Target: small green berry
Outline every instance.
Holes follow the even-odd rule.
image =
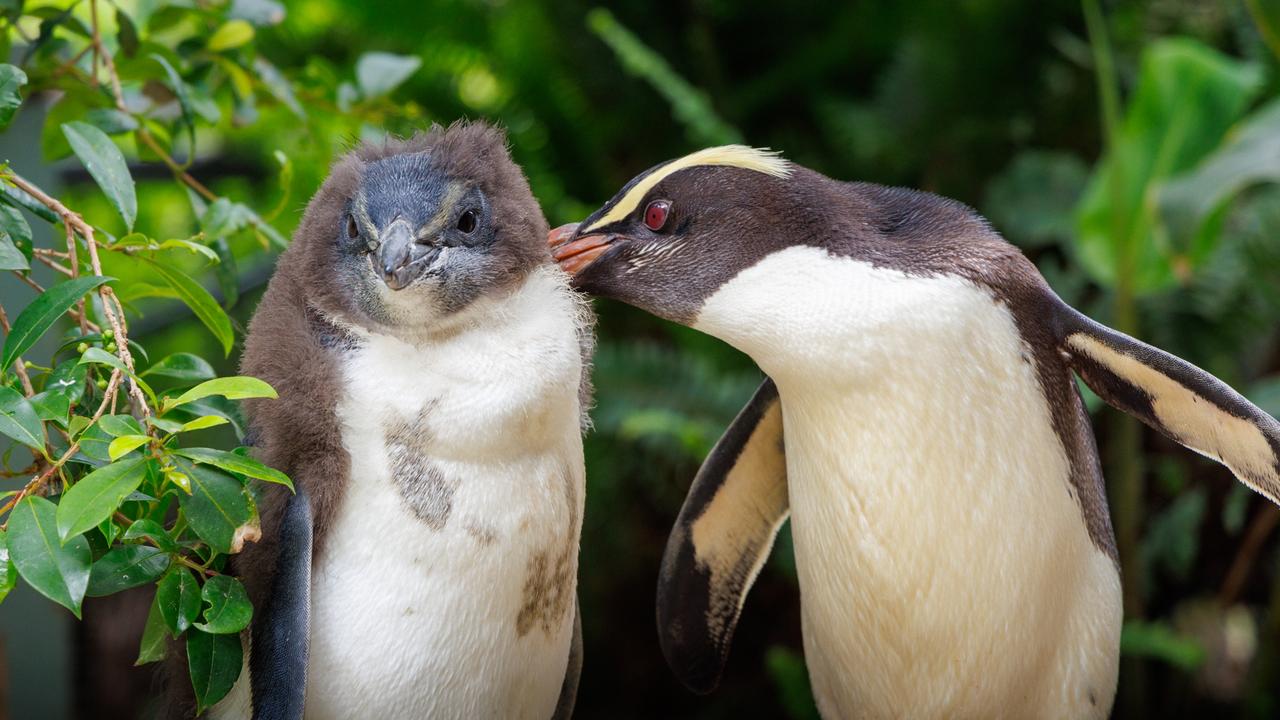
[[[106,379],[101,378],[96,381],[96,385],[99,390],[105,390],[108,384]]]
[[[102,337],[107,340],[110,340],[114,338],[114,333],[112,329],[107,329],[102,332]]]
[[[32,361],[26,360],[23,363],[24,367],[29,369],[34,367],[34,365]]]
[[[107,344],[105,349],[109,352],[113,353],[117,351],[118,347],[116,343],[111,342]]]
[[[78,353],[82,354],[86,352],[89,348],[87,343],[82,342],[77,345],[76,349]]]

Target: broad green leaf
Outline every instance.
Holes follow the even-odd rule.
[[[43,595],[69,609],[79,618],[81,605],[87,587],[91,563],[91,554],[88,542],[84,537],[74,537],[64,544],[59,540],[55,520],[56,506],[51,502],[38,496],[27,496],[13,510],[8,521],[7,543],[12,560],[24,580]]]
[[[105,415],[99,419],[99,425],[109,434],[115,437],[127,435],[144,435],[145,431],[137,419],[130,415],[124,414],[116,414],[112,415]]]
[[[177,544],[167,531],[157,521],[144,518],[132,522],[121,538],[127,540],[148,539],[155,543],[160,549],[170,553],[177,552],[178,548]]]
[[[1193,671],[1203,663],[1207,654],[1203,646],[1194,638],[1182,635],[1165,623],[1136,620],[1129,620],[1124,623],[1121,634],[1121,654],[1128,656],[1157,658],[1185,671]]]
[[[215,264],[220,262],[220,257],[212,248],[187,239],[172,239],[161,242],[157,248],[158,250],[179,249],[201,255]]]
[[[267,88],[270,93],[300,119],[306,120],[306,113],[294,94],[292,86],[279,70],[267,60],[259,55],[255,57],[253,63],[254,69]]]
[[[1233,129],[1226,143],[1192,170],[1173,177],[1160,189],[1159,202],[1165,227],[1172,236],[1180,239],[1179,245],[1188,247],[1203,224],[1232,198],[1248,187],[1257,183],[1280,181],[1280,100],[1275,100],[1256,111]]]
[[[44,451],[44,435],[41,420],[27,398],[11,388],[0,386],[0,432],[43,455]]]
[[[231,425],[237,437],[244,437],[246,431],[244,418],[237,402],[220,396],[210,396],[186,403],[180,407],[175,408],[174,412],[188,420],[207,415],[214,415],[226,418]]]
[[[1116,142],[1090,180],[1077,215],[1079,261],[1096,281],[1110,288],[1123,280],[1139,295],[1155,292],[1179,280],[1178,268],[1193,268],[1203,258],[1173,244],[1157,220],[1157,203],[1152,201],[1157,183],[1194,167],[1221,143],[1225,134],[1263,85],[1258,66],[1234,60],[1196,41],[1182,38],[1158,40],[1144,49],[1138,83]]]
[[[85,121],[101,130],[108,135],[115,135],[135,131],[140,127],[136,119],[130,115],[114,108],[95,108],[86,112]]]
[[[61,362],[47,377],[44,386],[45,393],[61,398],[67,404],[68,408],[82,398],[85,390],[85,381],[87,374],[87,368],[79,364],[75,359]]]
[[[198,617],[202,604],[199,586],[189,570],[176,565],[174,570],[161,579],[157,587],[156,602],[167,629],[175,636],[185,632]]]
[[[161,549],[144,545],[121,545],[113,548],[92,565],[86,594],[92,597],[109,595],[124,590],[152,582],[161,576],[170,565],[170,555]]]
[[[167,640],[166,628],[163,616],[159,609],[158,592],[151,603],[141,640],[139,654],[134,666],[138,666],[163,659],[165,655]]]
[[[196,355],[189,353],[175,353],[159,360],[141,374],[144,376],[153,375],[189,382],[198,382],[216,377],[215,371],[207,361]]]
[[[0,183],[0,201],[11,207],[24,209],[36,216],[51,223],[57,223],[61,220],[56,214],[44,205],[23,191],[6,183]]]
[[[253,509],[244,486],[234,478],[222,472],[203,465],[195,465],[183,460],[178,460],[179,469],[189,477],[191,493],[180,495],[179,502],[190,527],[217,552],[224,553],[238,552],[246,539],[255,537]]]
[[[69,412],[70,404],[66,398],[46,392],[40,392],[29,398],[29,402],[40,421],[50,421],[65,425]]]
[[[229,353],[235,338],[230,321],[226,313],[207,290],[188,276],[164,264],[148,261],[149,265],[161,276],[220,342],[225,353]]]
[[[405,81],[417,71],[421,65],[421,59],[414,56],[405,56],[382,52],[370,52],[361,56],[356,65],[356,76],[359,87],[366,98],[373,98],[389,93]]]
[[[108,447],[108,453],[109,457],[113,462],[117,460],[121,457],[146,444],[152,439],[145,435],[123,435],[112,440]]]
[[[229,422],[225,417],[214,415],[205,415],[181,425],[178,431],[185,432],[209,428],[225,424]]]
[[[0,204],[0,230],[22,255],[24,260],[29,262],[32,257],[32,231],[25,217],[19,209],[7,204]]]
[[[202,598],[206,606],[204,610],[204,622],[195,622],[194,627],[209,633],[218,634],[237,633],[247,627],[252,617],[252,608],[245,589],[237,579],[224,575],[210,577],[205,583],[202,590]]]
[[[212,52],[220,52],[240,47],[252,40],[254,36],[254,28],[250,23],[242,19],[232,19],[220,26],[208,40],[207,47]]]
[[[0,604],[16,585],[17,573],[10,556],[7,543],[5,530],[0,529]]]
[[[249,226],[253,216],[249,208],[239,203],[233,202],[226,198],[219,198],[209,206],[201,217],[201,227],[206,236],[212,238],[226,237],[242,230]]]
[[[98,422],[84,430],[78,439],[80,452],[88,459],[102,463],[106,463],[110,460],[108,452],[109,446],[112,437]]]
[[[21,69],[9,64],[0,64],[0,129],[6,129],[22,102],[20,88],[28,82],[27,76]]]
[[[82,356],[79,362],[83,364],[93,363],[98,364],[103,364],[122,371],[127,374],[129,373],[127,366],[116,355],[98,347],[90,347]]]
[[[243,648],[238,634],[222,635],[206,633],[194,628],[187,636],[187,652],[189,669],[197,703],[197,713],[201,713],[222,699],[230,691],[241,671],[243,662]]]
[[[166,398],[164,405],[165,411],[199,399],[211,396],[222,396],[232,400],[255,398],[278,398],[277,393],[270,385],[256,378],[245,376],[232,376],[205,381],[187,391],[175,398]]]
[[[182,456],[200,463],[209,464],[227,471],[266,481],[284,485],[292,490],[293,486],[288,476],[253,459],[227,451],[208,448],[184,448],[173,450],[174,454]]]
[[[229,309],[235,306],[239,299],[239,273],[236,260],[226,237],[218,237],[213,241],[211,251],[215,253],[219,261],[214,267],[214,273],[224,297],[223,306]]]
[[[194,152],[195,144],[195,132],[193,104],[190,95],[190,90],[177,71],[164,56],[157,53],[149,56],[161,65],[169,79],[171,87],[178,100],[185,126],[188,132],[188,138],[191,152]]]
[[[137,214],[137,205],[135,185],[122,153],[106,133],[94,126],[84,122],[75,121],[63,124],[62,129],[72,149],[101,188],[123,219],[127,228],[132,231]]]
[[[65,493],[57,509],[57,528],[61,539],[72,538],[94,527],[107,518],[111,516],[129,494],[136,490],[146,476],[147,457],[140,457],[110,464],[86,475]]]
[[[30,265],[27,259],[21,251],[16,245],[8,233],[0,232],[0,270],[28,270]]]
[[[11,331],[6,339],[0,361],[0,371],[7,370],[15,359],[27,350],[69,309],[86,293],[113,278],[97,276],[82,276],[54,285],[38,296],[25,308],[13,322]]]

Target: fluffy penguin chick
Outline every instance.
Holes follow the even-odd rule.
[[[1102,718],[1108,715],[1116,687],[1122,609],[1117,558],[1094,441],[1073,377],[1078,374],[1101,398],[1193,450],[1226,464],[1242,482],[1275,502],[1280,495],[1280,425],[1217,379],[1177,358],[1094,322],[1060,301],[1029,261],[969,208],[922,192],[835,181],[764,152],[730,145],[701,151],[642,173],[584,223],[554,232],[555,254],[582,289],[619,299],[725,340],[750,355],[770,377],[717,444],[695,479],[665,552],[658,593],[659,636],[668,662],[687,686],[706,693],[717,684],[744,599],[781,525],[790,512],[801,598],[805,655],[819,709],[828,718]]]
[[[581,433],[591,319],[545,247],[546,223],[499,130],[480,124],[457,124],[406,140],[361,147],[340,160],[308,206],[292,245],[283,255],[250,327],[242,371],[273,384],[280,398],[247,407],[261,459],[291,475],[299,493],[269,486],[261,503],[263,540],[235,559],[256,608],[247,666],[231,694],[212,710],[215,718],[546,718],[571,714],[580,663],[575,578],[585,489]]]

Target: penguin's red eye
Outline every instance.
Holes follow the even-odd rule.
[[[644,214],[644,223],[651,230],[656,231],[661,230],[666,223],[671,205],[669,201],[661,200],[656,200],[649,203]]]

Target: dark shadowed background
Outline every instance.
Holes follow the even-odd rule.
[[[500,122],[552,225],[583,218],[638,171],[701,147],[733,141],[768,147],[831,176],[922,188],[970,203],[1031,256],[1060,295],[1092,316],[1210,369],[1273,414],[1280,414],[1280,189],[1269,183],[1280,178],[1280,4],[1269,0],[965,1],[611,3],[458,0],[238,2],[232,5],[268,12],[255,26],[253,48],[292,83],[300,112],[265,91],[200,126],[191,173],[217,193],[266,211],[280,198],[288,204],[272,223],[287,236],[332,159],[354,140],[470,117]],[[676,683],[659,654],[652,613],[656,574],[667,533],[700,461],[761,379],[751,361],[719,342],[611,302],[600,302],[594,430],[587,438],[588,490],[580,579],[586,650],[578,717],[815,718],[799,642],[798,597],[788,535],[784,535],[748,600],[723,684],[711,697],[695,697]],[[1090,398],[1125,569],[1127,615],[1116,717],[1277,717],[1280,706],[1280,512],[1236,483],[1227,471],[1106,410]],[[86,604],[84,623],[22,586],[0,606],[0,697],[14,718],[135,718],[146,708],[152,665],[132,668],[151,587]],[[50,93],[30,100],[0,142],[4,159],[110,227],[107,199],[44,125],[77,98]],[[139,191],[139,227],[153,237],[189,237],[198,226],[191,204],[161,166],[124,144]],[[189,348],[220,358],[216,342],[181,305],[159,302],[132,325],[154,357]],[[258,300],[274,258],[250,234],[230,237],[238,299],[209,271],[203,278],[244,325]],[[6,274],[0,286],[4,302],[24,303],[30,291]],[[292,178],[283,177],[277,151],[287,157]]]

